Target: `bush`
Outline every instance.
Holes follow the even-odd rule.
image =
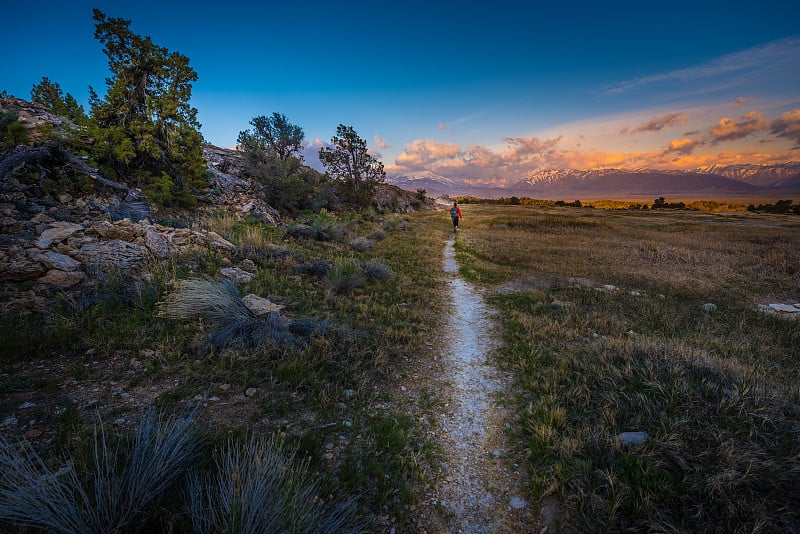
[[[351,248],[357,252],[366,252],[372,249],[373,245],[372,241],[366,238],[362,237],[354,238],[350,243]]]
[[[13,446],[0,436],[0,467],[3,475],[0,479],[0,520],[16,527],[29,527],[54,532],[104,533],[121,531],[139,525],[153,514],[153,505],[171,489],[200,455],[201,442],[193,428],[194,412],[185,417],[163,420],[151,409],[145,415],[129,440],[121,440],[112,449],[101,421],[94,435],[92,475],[84,478],[78,474],[72,461],[54,473],[30,445]]]
[[[361,532],[363,524],[358,520],[354,503],[350,501],[337,502],[325,499],[323,490],[313,479],[306,462],[295,464],[295,453],[283,451],[282,442],[251,436],[242,447],[231,441],[215,454],[214,460],[216,468],[211,475],[202,475],[195,472],[190,476],[189,488],[193,531],[200,533],[235,532],[302,532],[335,533]]]
[[[352,259],[336,260],[327,275],[329,288],[332,293],[339,295],[347,294],[364,283],[364,279],[359,271],[358,266]]]
[[[367,280],[372,281],[390,278],[393,273],[391,269],[379,260],[375,259],[370,259],[362,264],[362,269]]]

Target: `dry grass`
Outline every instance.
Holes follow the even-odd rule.
[[[799,370],[800,324],[794,320],[766,316],[754,310],[753,303],[767,301],[800,301],[800,220],[796,217],[762,216],[746,213],[718,215],[681,212],[605,212],[587,209],[469,207],[459,239],[458,256],[462,273],[477,282],[502,289],[493,299],[504,317],[504,341],[498,359],[515,373],[518,419],[513,431],[521,460],[531,474],[530,497],[557,496],[561,503],[561,525],[581,531],[791,532],[800,529],[800,440],[797,432],[800,407]],[[641,446],[622,446],[617,435],[627,431],[646,431],[649,439]],[[703,311],[704,302],[716,302],[716,312]]]

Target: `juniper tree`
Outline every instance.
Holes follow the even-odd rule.
[[[372,202],[376,185],[385,181],[385,173],[383,164],[368,153],[365,140],[359,137],[353,127],[340,124],[337,128],[337,133],[331,140],[331,146],[321,148],[319,152],[319,158],[333,180],[337,182],[346,200],[358,207],[366,207]]]
[[[197,117],[197,110],[190,105],[192,83],[197,80],[197,74],[189,64],[189,58],[152,42],[150,37],[137,35],[130,30],[131,21],[120,18],[109,18],[99,10],[94,9],[95,37],[103,44],[111,75],[106,79],[107,93],[101,99],[90,86],[90,98],[92,117],[96,127],[92,133],[95,138],[94,155],[104,169],[122,178],[134,179],[150,198],[161,203],[191,205],[195,203],[194,188],[204,184],[202,177],[206,167],[202,154],[200,127]]]
[[[77,124],[84,124],[87,119],[84,109],[70,93],[64,94],[62,88],[57,82],[53,82],[47,77],[42,77],[41,82],[32,86],[31,93],[31,98],[33,102],[39,103],[45,106],[53,113],[59,116],[68,118]]]

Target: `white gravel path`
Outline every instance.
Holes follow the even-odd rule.
[[[429,525],[428,532],[476,533],[531,532],[530,511],[522,490],[522,474],[511,470],[505,457],[508,450],[503,430],[507,416],[506,410],[496,402],[497,393],[508,388],[510,378],[486,360],[497,346],[491,309],[487,306],[482,297],[470,284],[458,277],[453,244],[451,240],[446,243],[444,271],[453,274],[449,281],[452,306],[452,313],[445,327],[445,338],[442,344],[443,382],[449,390],[442,393],[449,398],[448,413],[442,414],[437,435],[445,451],[447,466],[439,484],[428,497],[429,503],[438,506],[442,516],[438,525]]]

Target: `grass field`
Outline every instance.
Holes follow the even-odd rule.
[[[451,229],[445,212],[410,215],[310,215],[283,229],[216,213],[194,224],[217,232],[237,246],[233,254],[199,253],[152,266],[150,281],[138,285],[120,273],[99,285],[88,306],[62,301],[46,316],[9,317],[0,322],[0,421],[3,425],[0,463],[16,474],[0,481],[0,522],[57,530],[65,522],[96,525],[97,530],[143,525],[153,529],[239,531],[246,524],[277,524],[286,531],[413,531],[416,500],[436,475],[441,453],[425,433],[443,408],[434,391],[410,400],[397,392],[401,383],[425,368],[437,347],[449,302],[441,266],[443,245]],[[497,363],[514,374],[510,401],[517,415],[510,431],[517,462],[530,473],[529,496],[533,503],[556,497],[559,525],[579,531],[787,532],[800,530],[800,323],[756,312],[759,302],[800,302],[800,219],[794,216],[729,213],[610,211],[581,208],[468,205],[455,245],[461,276],[486,290],[502,321]],[[219,281],[221,269],[232,265],[256,267],[253,280],[235,284],[237,295],[253,293],[285,306],[278,336],[248,318],[228,329],[222,317],[242,315],[230,299],[230,287],[191,301],[197,307],[222,298],[222,313],[165,313],[186,280]],[[282,495],[267,517],[241,491],[268,491]],[[71,515],[55,517],[25,488],[36,488],[65,504]],[[103,489],[109,480],[125,480],[144,496],[138,503]],[[623,432],[647,432],[643,445],[623,446],[617,436]],[[189,431],[180,416],[199,404]],[[165,478],[152,465],[176,466]],[[33,447],[18,451],[13,444],[24,437]],[[36,486],[60,476],[61,484]],[[154,405],[160,419],[145,410]]]
[[[501,310],[504,343],[497,357],[501,365],[514,372],[517,420],[512,432],[519,456],[531,475],[530,496],[535,502],[552,495],[560,502],[559,524],[585,532],[653,531],[666,532],[791,532],[800,529],[800,395],[800,321],[764,315],[754,308],[758,302],[800,302],[800,220],[795,216],[762,216],[746,213],[634,212],[585,209],[469,206],[456,244],[462,275],[493,292],[492,303]],[[641,445],[622,445],[620,433],[647,432],[647,440]],[[717,306],[713,312],[702,307],[709,303]]]

